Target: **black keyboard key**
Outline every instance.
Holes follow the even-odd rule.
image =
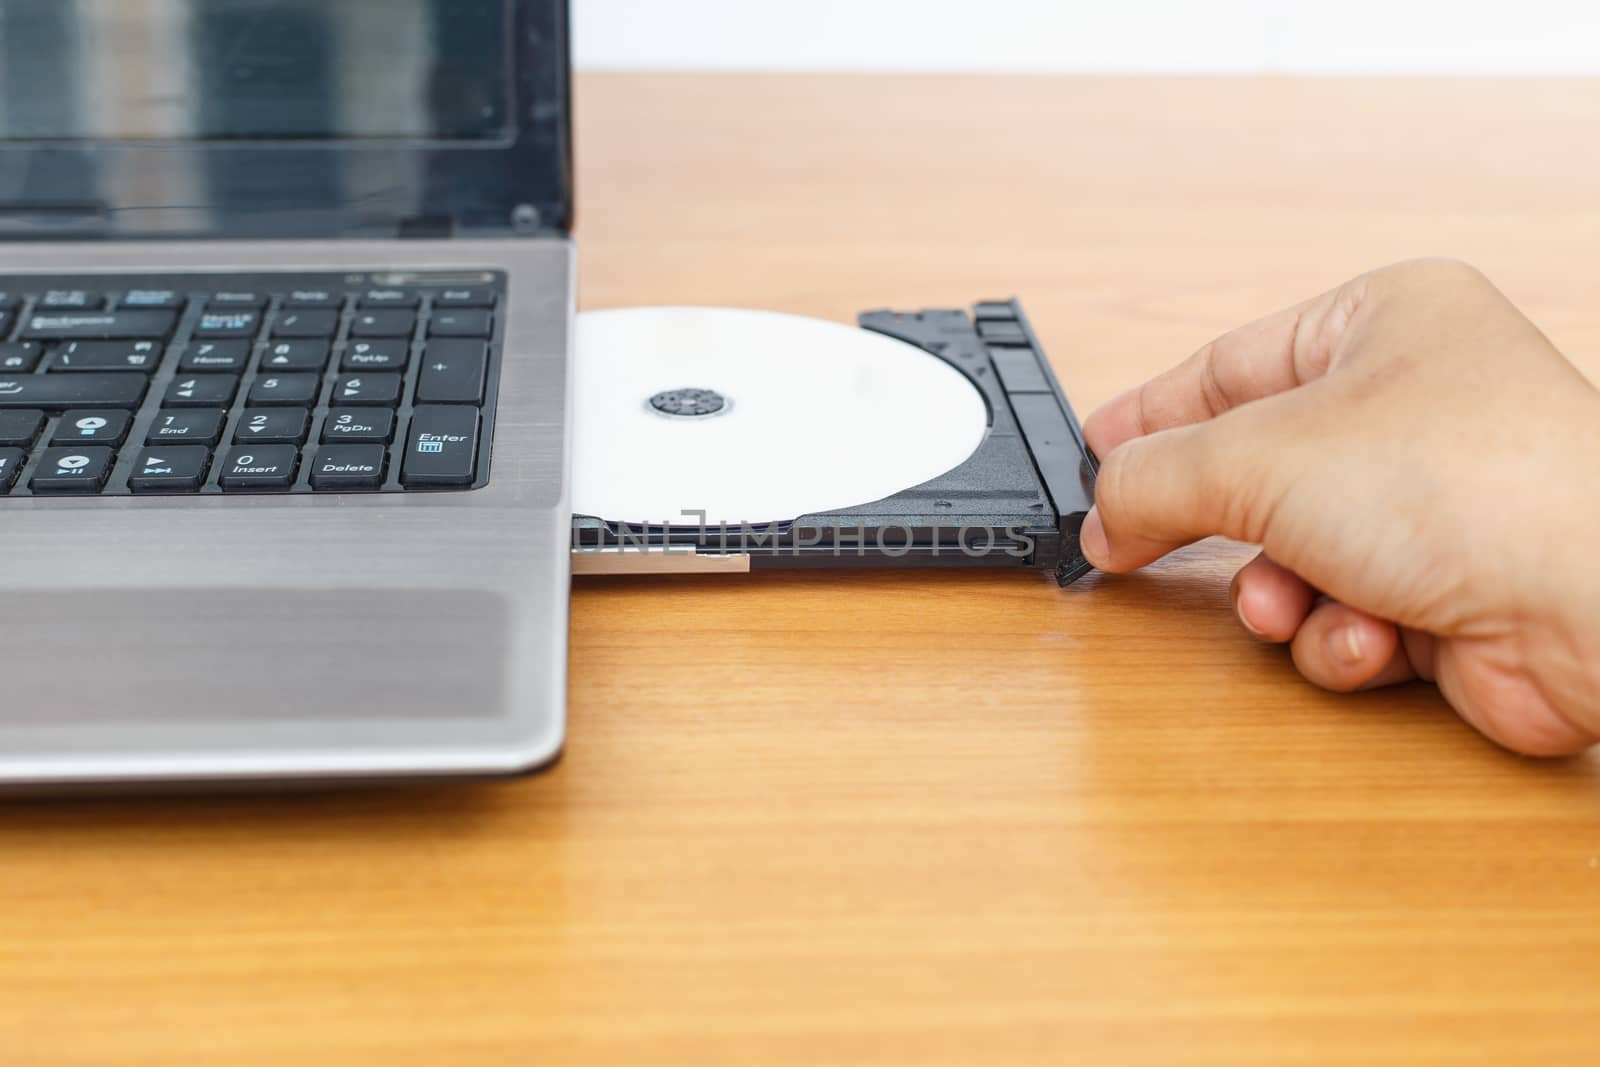
[[[0,449],[0,493],[8,491],[14,483],[22,467],[26,461],[26,453],[20,448],[6,447]]]
[[[196,337],[214,338],[221,337],[251,338],[255,336],[260,326],[261,313],[256,311],[208,311],[201,318],[194,331]]]
[[[138,310],[94,314],[86,313],[64,313],[33,314],[28,318],[21,335],[23,339],[56,340],[166,339],[176,324],[175,312]]]
[[[366,338],[388,338],[411,337],[417,320],[414,312],[403,310],[380,310],[376,311],[362,311],[353,318],[350,331],[351,337]]]
[[[361,296],[360,306],[364,309],[397,308],[402,309],[414,309],[420,306],[420,294],[414,291],[395,289],[368,290]]]
[[[337,331],[339,322],[339,313],[334,310],[311,309],[307,310],[289,310],[282,313],[273,325],[272,334],[275,338],[296,338],[331,339]]]
[[[143,397],[148,383],[145,375],[132,373],[37,375],[14,377],[0,377],[0,409],[37,408],[58,410],[76,407],[135,408]]]
[[[232,375],[208,374],[175,378],[170,384],[163,400],[163,406],[169,408],[204,408],[219,409],[226,408],[233,398],[238,388],[238,379]]]
[[[429,336],[434,337],[489,338],[492,331],[492,316],[488,311],[474,310],[445,311],[434,314],[429,324]]]
[[[493,290],[484,288],[468,288],[466,289],[446,289],[437,293],[433,305],[437,308],[492,308],[495,303],[495,295]]]
[[[135,492],[195,492],[200,488],[208,468],[210,453],[206,447],[187,446],[163,447],[147,449],[141,453],[128,479],[129,488]]]
[[[395,416],[392,411],[381,409],[351,409],[334,408],[329,411],[323,426],[322,439],[323,443],[387,443],[393,435]]]
[[[234,435],[235,443],[297,444],[305,439],[308,422],[308,413],[302,409],[289,408],[285,409],[257,410],[247,408],[243,413]]]
[[[184,305],[184,298],[181,293],[171,290],[130,290],[124,294],[118,304],[120,309],[178,309]]]
[[[25,448],[31,447],[37,440],[45,422],[44,412],[36,410],[0,411],[0,446],[15,446]]]
[[[314,404],[320,392],[322,381],[319,375],[288,373],[258,377],[250,389],[247,402],[252,406],[291,406],[308,407]]]
[[[470,485],[474,477],[478,447],[479,415],[476,408],[461,406],[419,406],[415,410],[407,436],[400,481],[407,487],[426,488]]]
[[[99,491],[108,476],[115,454],[111,448],[97,446],[52,447],[45,450],[30,482],[31,489],[36,493],[93,493]]]
[[[185,444],[211,445],[217,442],[220,437],[225,415],[220,410],[177,410],[159,412],[150,426],[146,438],[147,443],[152,445]]]
[[[10,332],[11,327],[14,317],[14,313],[9,311],[0,311],[0,337],[4,336]]]
[[[284,302],[284,307],[302,309],[339,309],[343,303],[343,293],[320,290],[293,290],[287,296]]]
[[[36,303],[35,308],[40,311],[98,311],[105,307],[105,297],[103,293],[85,290],[51,290],[44,293]]]
[[[0,291],[0,311],[14,311],[20,308],[22,301],[22,294],[17,292],[9,291]]]
[[[120,410],[91,410],[77,409],[65,412],[57,424],[51,438],[51,444],[67,446],[82,444],[117,446],[121,444],[126,435],[132,420],[132,413]]]
[[[394,407],[399,402],[403,384],[403,380],[400,375],[391,373],[363,373],[341,376],[336,380],[331,403],[343,405],[382,406]]]
[[[43,352],[42,346],[36,342],[0,343],[0,374],[24,374],[32,372],[38,364]]]
[[[251,291],[221,291],[211,294],[207,304],[208,310],[259,310],[266,306],[268,299],[265,294]]]
[[[241,373],[247,364],[251,348],[249,342],[240,340],[197,341],[186,346],[179,364],[179,373]]]
[[[386,451],[382,445],[336,445],[320,448],[312,466],[310,481],[314,489],[325,490],[374,489],[381,487],[384,472]]]
[[[330,353],[330,345],[323,341],[278,341],[270,345],[263,354],[260,366],[263,373],[274,372],[310,371],[320,373],[325,369]]]
[[[405,341],[359,341],[350,343],[343,356],[340,367],[345,371],[403,370],[409,361],[410,347]]]
[[[73,341],[59,347],[49,365],[51,372],[98,372],[123,370],[153,372],[159,364],[163,353],[163,346],[159,341]]]
[[[488,348],[484,342],[464,340],[440,340],[430,342],[424,352],[416,390],[416,403],[478,404],[482,402],[487,372]]]
[[[298,450],[292,445],[237,445],[230,448],[221,467],[220,484],[225,490],[244,491],[286,490],[292,486],[298,460]]]

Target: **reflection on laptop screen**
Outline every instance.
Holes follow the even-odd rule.
[[[509,0],[0,0],[0,140],[391,140],[504,141],[513,136],[511,112]]]

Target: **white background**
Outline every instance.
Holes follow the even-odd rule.
[[[575,59],[581,69],[732,69],[1185,73],[1600,74],[1600,0],[1094,0],[582,0],[573,0]]]

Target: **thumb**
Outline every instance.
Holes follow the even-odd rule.
[[[1290,481],[1281,474],[1286,451],[1265,435],[1257,409],[1271,405],[1264,402],[1240,408],[1207,422],[1166,430],[1124,442],[1103,459],[1096,484],[1096,503],[1083,524],[1079,539],[1086,558],[1100,570],[1115,572],[1134,570],[1202,537],[1220,535],[1257,544],[1263,541],[1267,522]]]

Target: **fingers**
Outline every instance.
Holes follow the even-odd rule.
[[[1544,757],[1567,755],[1584,751],[1598,741],[1594,729],[1584,726],[1562,711],[1519,662],[1458,640],[1442,648],[1437,658],[1437,679],[1442,694],[1464,720],[1495,742],[1521,754]]]
[[[1103,460],[1096,485],[1096,504],[1086,518],[1080,535],[1082,550],[1091,564],[1106,572],[1122,572],[1138,568],[1185,544],[1215,534],[1257,544],[1263,543],[1267,521],[1286,491],[1298,479],[1307,439],[1293,413],[1250,407],[1200,425],[1174,428],[1126,442]]]
[[[1431,637],[1407,632],[1403,637],[1393,624],[1319,596],[1309,584],[1262,553],[1238,572],[1233,583],[1234,609],[1245,627],[1262,640],[1275,643],[1292,642],[1293,657],[1302,674],[1313,683],[1339,692],[1394,684],[1417,677],[1408,650],[1431,661]],[[1427,641],[1430,647],[1424,648],[1418,642]]]
[[[1246,629],[1262,640],[1275,643],[1289,642],[1301,626],[1311,609],[1316,596],[1315,590],[1297,575],[1271,560],[1265,553],[1261,553],[1237,573],[1232,584],[1232,600],[1235,612]]]
[[[1325,600],[1314,606],[1294,637],[1291,646],[1293,659],[1301,674],[1314,684],[1336,692],[1347,692],[1407,681],[1417,676],[1401,644],[1399,632],[1395,625],[1338,602]]]
[[[1321,376],[1327,370],[1334,348],[1357,303],[1363,287],[1359,281],[1236,330],[1213,341],[1174,368],[1139,387],[1117,397],[1092,414],[1084,426],[1087,442],[1103,458],[1125,442],[1167,429],[1206,421],[1245,403],[1281,393]]]

